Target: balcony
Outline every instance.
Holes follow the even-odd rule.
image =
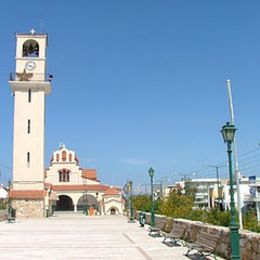
[[[21,72],[23,73],[13,73],[15,72],[10,73],[10,76],[9,81],[17,81],[26,82],[30,81],[35,82],[43,81],[47,82],[51,82],[53,78],[53,75],[49,74],[39,73],[28,73],[25,71]]]
[[[249,195],[245,195],[244,200],[248,202],[260,202],[260,194],[258,194],[255,196]]]
[[[31,89],[35,91],[42,91],[46,93],[44,94],[49,94],[51,91],[51,82],[53,78],[53,76],[49,74],[37,73],[28,73],[25,71],[21,72],[23,73],[10,73],[10,77],[9,82],[11,88],[13,92],[18,91],[28,91],[28,89]]]
[[[202,198],[206,197],[207,198],[208,197],[208,193],[206,192],[198,192],[196,193],[195,194],[195,198]]]
[[[206,199],[195,199],[195,202],[194,202],[196,206],[202,206],[203,205],[208,206],[208,200]]]

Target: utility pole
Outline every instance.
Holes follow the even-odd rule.
[[[237,150],[236,139],[234,136],[233,144],[233,148],[234,154],[233,152],[235,167],[235,180],[237,188],[237,203],[238,207],[239,221],[240,228],[242,231],[243,227],[243,222],[242,211],[241,200],[240,181],[240,173],[238,163],[237,154]],[[235,125],[234,115],[233,104],[231,88],[231,82],[229,79],[226,81],[227,85],[229,102],[230,117],[230,121],[231,125]]]
[[[219,168],[225,167],[227,165],[213,165],[205,164],[204,166],[211,168],[215,168],[216,169],[216,173],[217,187],[218,203],[218,207],[221,208],[220,205],[220,201],[222,205],[222,194],[220,194],[220,183],[219,172]]]

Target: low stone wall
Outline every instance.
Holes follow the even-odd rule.
[[[15,210],[16,208],[16,217],[19,218],[19,217],[24,218],[43,218],[45,213],[44,210],[44,200],[42,199],[36,200],[18,199],[13,199],[12,202],[12,206]]]
[[[256,233],[248,231],[242,231],[240,237],[240,243],[242,259],[245,260],[259,260],[260,258],[260,233]]]
[[[212,225],[200,222],[183,219],[173,219],[165,217],[166,216],[156,215],[155,218],[157,226],[159,222],[163,221],[165,222],[164,231],[170,232],[173,222],[177,222],[180,225],[184,226],[186,230],[183,239],[187,242],[195,242],[197,233],[201,231],[216,235],[219,237],[219,243],[216,250],[216,254],[226,259],[230,259],[231,252],[230,245],[229,228]],[[255,260],[260,259],[260,234],[244,230],[240,232],[240,251],[242,260]],[[145,213],[146,224],[150,224],[150,213]],[[136,212],[136,219],[139,219],[139,212]]]
[[[7,220],[8,214],[8,213],[7,209],[3,209],[5,210],[0,210],[0,222]]]

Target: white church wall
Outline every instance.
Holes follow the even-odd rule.
[[[111,214],[111,210],[112,208],[116,209],[116,214],[122,215],[123,213],[123,209],[120,195],[109,195],[111,196],[106,196],[104,199],[104,206],[105,210],[104,210],[106,215],[110,215]]]
[[[79,167],[78,165],[72,164],[63,163],[61,164],[54,164],[52,167],[51,165],[48,171],[47,169],[47,176],[45,181],[54,185],[73,185],[82,184],[81,170],[80,172]],[[70,170],[70,181],[68,182],[60,182],[59,179],[59,170],[61,170],[64,168]]]

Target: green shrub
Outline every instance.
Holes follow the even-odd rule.
[[[143,211],[148,212],[150,211],[151,205],[151,201],[150,196],[146,195],[135,195],[137,196],[133,196],[133,206],[135,210]]]
[[[196,221],[206,222],[207,216],[207,212],[205,210],[201,209],[193,209],[190,213],[188,217],[187,215],[187,219],[191,220]]]
[[[251,231],[260,233],[260,224],[258,222],[256,214],[254,210],[251,210],[247,211],[243,218],[243,226],[244,224],[243,228]]]
[[[160,213],[168,217],[179,218],[186,218],[192,210],[193,202],[192,197],[187,195],[179,194],[174,191],[172,191],[167,198],[162,201],[159,208]]]
[[[229,226],[230,222],[230,216],[231,216],[229,211],[220,211],[220,210],[216,208],[213,208],[209,210],[201,209],[193,209],[190,213],[186,218],[187,219],[195,221],[199,221],[215,225],[224,226]]]
[[[230,225],[231,215],[231,211],[221,211],[217,208],[213,208],[209,210],[203,209],[193,209],[193,196],[184,195],[177,191],[172,191],[168,197],[160,200],[154,201],[154,209],[156,214],[160,214],[172,218],[183,218],[195,221],[199,221],[215,225],[228,227]],[[260,225],[257,220],[256,214],[254,210],[250,210],[244,215],[243,220],[244,224],[244,228],[251,231],[260,233]],[[149,195],[139,195],[133,197],[133,203],[135,210],[137,210],[149,212],[151,208],[151,200]],[[238,221],[238,216],[236,213],[237,223]]]
[[[0,204],[0,210],[5,209],[6,209],[6,206],[4,204]]]
[[[206,222],[214,225],[225,226],[227,226],[226,227],[230,225],[231,216],[230,211],[221,211],[217,208],[213,208],[207,212],[207,217]]]

